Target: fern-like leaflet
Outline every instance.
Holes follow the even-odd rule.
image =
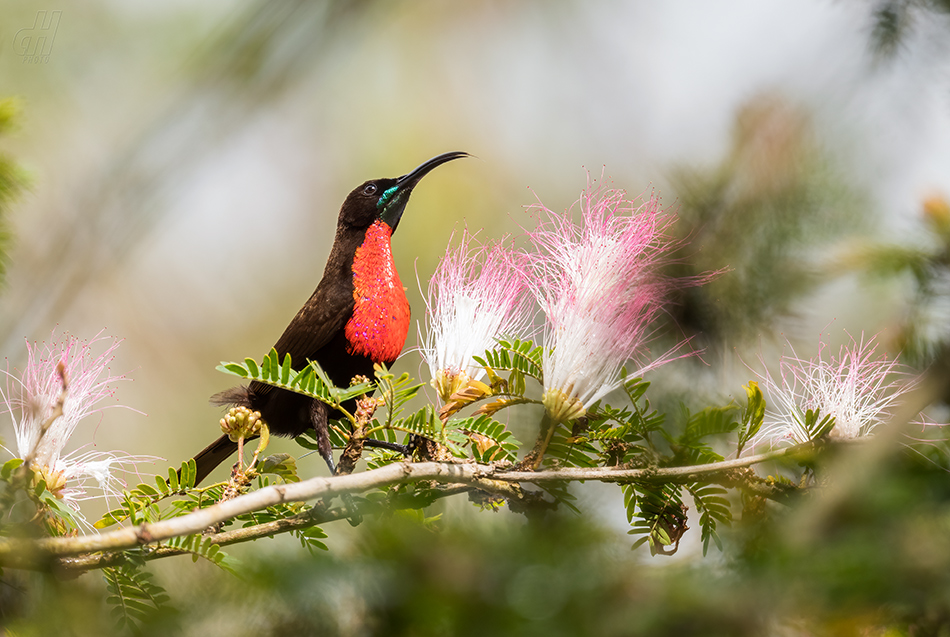
[[[543,357],[543,347],[534,345],[530,340],[511,340],[499,339],[498,348],[486,351],[484,358],[477,356],[473,357],[478,364],[496,371],[516,372],[521,375],[531,377],[541,383],[543,379],[542,361]],[[523,381],[519,384],[523,386]]]
[[[679,540],[688,528],[687,523],[686,507],[682,501],[679,486],[674,484],[656,485],[639,485],[627,484],[622,487],[628,520],[632,527],[628,534],[641,537],[634,542],[633,549],[648,542],[652,555],[671,555],[677,551]]]
[[[124,492],[122,502],[119,507],[108,512],[94,524],[94,528],[101,529],[129,519],[132,524],[156,521],[162,517],[157,507],[158,503],[168,497],[184,494],[195,486],[196,466],[194,459],[190,459],[181,465],[180,469],[168,468],[168,479],[155,475],[155,486],[143,483]],[[178,514],[190,512],[191,508],[185,509],[178,506]]]
[[[728,493],[726,489],[717,485],[694,483],[686,486],[687,490],[692,496],[700,514],[701,536],[703,543],[703,555],[706,555],[710,540],[714,542],[720,551],[722,551],[722,543],[717,531],[718,523],[730,524],[733,518],[729,501],[726,497]]]
[[[766,406],[766,403],[761,390],[755,381],[750,381],[748,385],[744,387],[747,393],[747,404],[742,414],[742,422],[738,433],[737,456],[741,453],[746,444],[755,437],[763,424]]]
[[[168,605],[169,597],[165,589],[152,581],[152,574],[130,563],[119,567],[103,568],[103,576],[109,594],[105,600],[112,608],[111,614],[118,628],[136,631],[143,625],[149,624],[157,615],[171,610]]]
[[[374,384],[369,382],[358,383],[346,388],[336,387],[319,364],[314,361],[308,361],[308,365],[298,372],[294,370],[290,354],[286,354],[281,363],[276,349],[272,349],[259,366],[254,359],[246,358],[243,363],[231,362],[223,362],[216,368],[219,371],[277,387],[314,398],[338,409],[342,403],[373,391]]]
[[[167,546],[191,554],[192,562],[197,562],[199,558],[203,558],[225,570],[234,573],[233,565],[229,561],[227,554],[223,552],[218,544],[214,543],[212,539],[200,535],[195,534],[171,538],[164,543]]]
[[[732,416],[738,408],[734,403],[723,407],[710,407],[691,415],[686,411],[686,424],[685,429],[681,435],[675,438],[664,431],[663,433],[674,452],[672,463],[676,465],[713,463],[722,461],[723,457],[713,449],[707,438],[730,433],[734,431],[740,425]]]
[[[472,447],[472,455],[477,462],[503,461],[515,462],[517,449],[522,445],[511,433],[504,424],[485,415],[481,415],[449,422],[448,426],[465,434],[474,440]]]

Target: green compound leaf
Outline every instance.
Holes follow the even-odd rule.
[[[281,362],[276,350],[272,348],[270,352],[259,365],[251,359],[245,359],[245,363],[223,362],[215,369],[246,379],[259,382],[311,397],[336,407],[349,400],[373,392],[375,388],[373,383],[361,383],[345,388],[336,387],[318,363],[309,360],[307,367],[300,371],[294,371],[291,357],[288,353]]]

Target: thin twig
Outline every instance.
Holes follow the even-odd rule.
[[[205,537],[221,547],[274,536],[352,517],[353,511],[345,507],[335,507],[328,510],[319,511],[312,509],[287,518],[207,535]],[[60,575],[71,576],[89,570],[121,565],[129,558],[122,552],[98,552],[79,556],[57,558],[42,566]],[[416,508],[417,502],[409,498],[402,499],[396,498],[384,502],[362,501],[359,512],[364,515],[381,513],[386,509],[397,509]],[[185,549],[159,545],[141,557],[147,561],[188,554]],[[448,485],[433,495],[433,501],[468,492],[474,491],[475,487],[464,485]],[[11,560],[10,566],[15,568],[36,569],[38,564]]]
[[[508,497],[517,496],[520,483],[587,480],[611,482],[637,482],[648,483],[667,482],[682,483],[728,479],[732,470],[799,453],[815,446],[808,444],[748,457],[709,464],[684,467],[627,469],[607,468],[574,468],[534,472],[501,470],[491,465],[425,462],[421,463],[395,463],[374,470],[343,476],[313,478],[302,482],[270,486],[183,516],[130,528],[123,528],[99,535],[46,538],[35,540],[0,538],[0,565],[49,562],[52,558],[104,551],[123,550],[180,536],[201,533],[207,528],[235,517],[281,503],[296,502],[360,493],[393,484],[417,482],[422,480],[470,486]]]
[[[532,472],[536,471],[541,464],[543,457],[557,427],[560,423],[553,419],[545,410],[541,423],[537,440],[534,447],[523,459],[518,466],[519,469]]]

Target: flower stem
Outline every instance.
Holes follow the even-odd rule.
[[[524,458],[518,466],[518,470],[525,470],[536,471],[540,466],[545,452],[552,438],[556,428],[560,422],[554,419],[545,411],[544,415],[541,422],[539,434],[534,447]]]
[[[394,463],[373,470],[328,478],[320,476],[294,483],[272,485],[228,501],[181,516],[93,535],[32,539],[0,537],[0,565],[13,568],[49,569],[49,557],[65,557],[86,554],[74,567],[86,569],[85,560],[92,560],[91,569],[116,556],[107,552],[119,551],[170,538],[198,533],[221,522],[280,503],[298,502],[364,492],[392,485],[431,481],[454,486],[442,495],[464,492],[463,484],[509,497],[513,492],[499,489],[501,483],[517,484],[523,482],[538,484],[554,481],[598,481],[614,483],[681,484],[700,482],[733,486],[737,480],[735,470],[782,458],[814,453],[820,444],[811,442],[757,455],[700,465],[619,469],[611,467],[575,467],[526,473],[499,469],[490,465],[427,462],[421,463]],[[293,528],[295,517],[258,525],[258,537],[270,536]],[[255,538],[246,536],[248,529],[237,529],[212,537],[223,545]],[[145,559],[168,556],[167,547],[161,547],[146,555]],[[349,511],[338,511],[335,515],[317,519],[318,523],[347,516]],[[876,454],[889,448],[878,444],[872,448]],[[866,440],[860,439],[854,443],[864,444]]]
[[[69,385],[63,363],[59,362],[55,369],[61,384],[61,389],[50,416],[40,425],[38,437],[31,450],[27,453],[22,462],[6,485],[6,489],[0,499],[0,520],[15,503],[17,490],[22,489],[27,490],[34,475],[33,466],[37,451],[41,442],[55,420],[63,415],[63,409]]]

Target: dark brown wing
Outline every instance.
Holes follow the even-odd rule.
[[[332,283],[325,278],[290,323],[274,346],[281,360],[286,354],[290,354],[294,369],[299,370],[305,367],[307,359],[320,361],[320,352],[343,329],[353,312],[354,305],[352,279],[337,280]],[[262,383],[252,382],[250,390],[258,396],[263,396],[277,388]]]
[[[346,290],[322,290],[321,287],[331,288],[335,286],[320,286],[296,315],[275,344],[275,349],[282,356],[289,352],[295,361],[314,358],[319,351],[343,328],[353,312],[354,305],[351,280]]]

